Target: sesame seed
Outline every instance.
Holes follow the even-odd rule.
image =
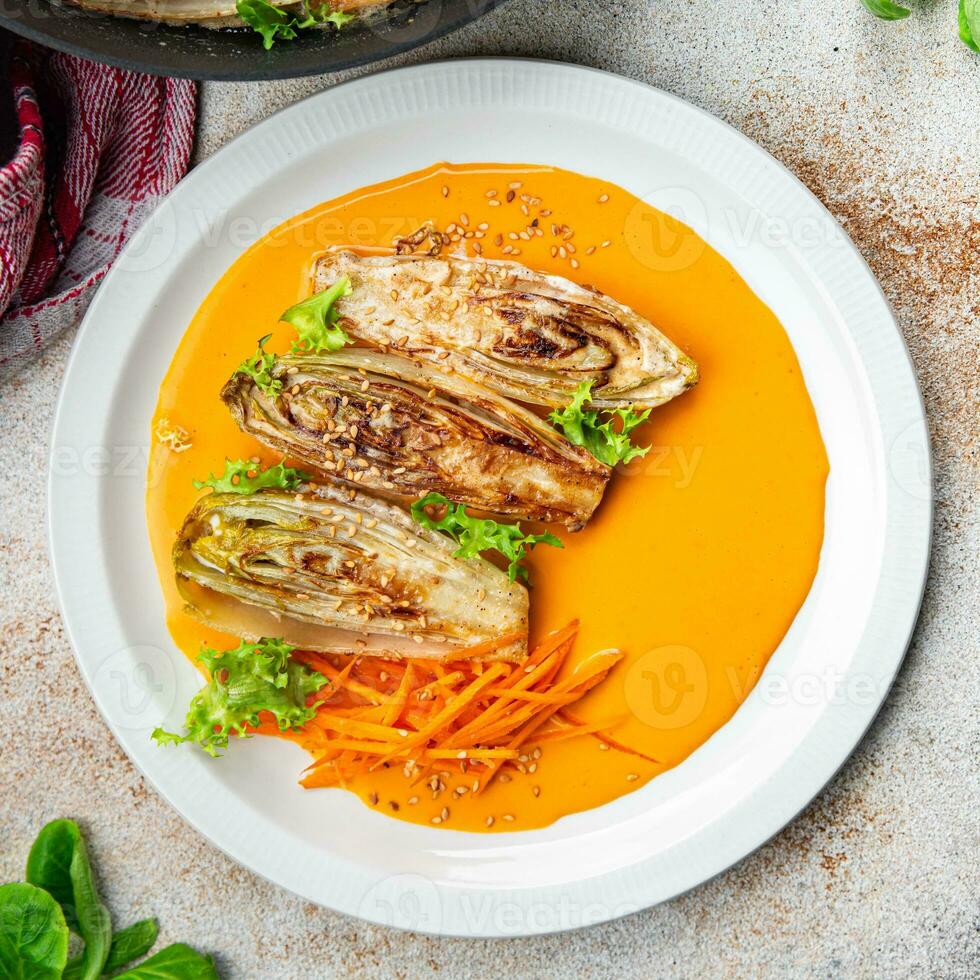
[[[539,797],[541,792],[541,791],[539,786],[536,786],[532,787],[532,792],[535,797]]]
[[[630,773],[626,775],[626,780],[631,782],[638,780],[639,777],[638,774]]]
[[[466,227],[469,225],[469,216],[465,213],[460,213],[460,224]]]
[[[486,819],[485,824],[488,827],[492,827],[494,823],[494,817],[489,815]]]
[[[440,815],[444,821],[449,819],[450,812],[447,806],[442,809],[442,810]]]
[[[499,778],[500,782],[505,784],[511,782],[511,777],[506,773],[502,773]]]
[[[497,196],[497,190],[492,189],[485,192],[485,196],[488,198],[493,198]]]
[[[578,260],[573,258],[570,261],[571,266],[575,269],[579,268],[580,264]]]
[[[606,192],[598,197],[598,203],[602,204],[608,202],[609,196]]]
[[[511,203],[515,198],[515,193],[513,190],[509,190],[506,196],[507,203]]]
[[[441,189],[442,196],[445,197],[443,198],[448,197],[449,193],[449,189],[447,185],[443,185]]]
[[[369,794],[368,800],[372,806],[376,805],[379,801],[379,796],[375,791]]]
[[[413,642],[417,643],[417,644],[421,645],[424,641],[423,637],[417,634],[413,634],[412,638]]]
[[[498,200],[493,199],[488,202],[488,205],[492,207],[499,207],[502,203]]]
[[[413,806],[418,804],[419,800],[419,796],[411,796],[407,801],[408,805],[412,805]]]
[[[508,184],[509,189],[514,190],[519,190],[522,186],[522,181],[515,181]]]
[[[586,251],[585,255],[592,255],[596,250],[596,246],[590,246]]]
[[[605,743],[603,742],[599,742],[598,747],[600,751],[607,751],[609,750],[609,746]]]
[[[605,248],[609,247],[612,243],[611,240],[606,240],[602,242],[600,247]]]
[[[513,822],[515,820],[515,816],[512,814],[504,814],[503,817],[504,820],[509,822]]]
[[[389,481],[383,481],[382,486],[386,489],[394,489],[395,484]]]
[[[441,824],[442,822],[442,817],[440,816],[435,816],[431,818],[431,823],[436,824]]]

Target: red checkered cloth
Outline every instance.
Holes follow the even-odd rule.
[[[0,57],[6,56],[10,67],[0,75],[7,78],[14,103],[0,118],[0,378],[9,376],[36,356],[50,340],[79,321],[100,282],[129,237],[186,172],[192,148],[196,111],[196,85],[190,81],[152,77],[90,62],[9,37],[0,30]]]

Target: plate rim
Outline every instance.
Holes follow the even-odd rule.
[[[915,599],[905,598],[901,618],[906,624],[894,645],[898,649],[888,661],[888,676],[871,710],[862,709],[860,728],[848,731],[848,747],[829,769],[823,769],[818,783],[809,782],[799,804],[782,811],[754,843],[706,873],[696,872],[695,879],[653,899],[640,898],[631,908],[597,917],[588,924],[607,921],[671,899],[709,881],[747,857],[781,831],[821,793],[860,744],[883,706],[905,657],[914,632],[928,578],[934,514],[932,453],[924,404],[907,345],[883,290],[858,249],[819,199],[782,163],[737,129],[703,109],[658,88],[599,69],[541,59],[492,57],[465,59],[448,59],[376,72],[339,84],[277,111],[232,140],[188,174],[172,194],[189,181],[204,179],[217,158],[232,147],[255,137],[255,133],[281,114],[292,112],[313,101],[343,98],[346,88],[370,83],[382,75],[406,75],[429,71],[434,67],[465,72],[485,63],[510,63],[517,67],[600,76],[609,82],[641,90],[651,97],[665,99],[681,111],[697,113],[732,134],[767,167],[776,166],[839,231],[851,259],[859,262],[865,284],[872,287],[887,313],[887,322],[904,360],[903,399],[913,394],[917,412],[913,425],[922,425],[928,496],[909,505],[906,523],[918,521],[918,526],[904,528],[906,536],[916,532],[915,557],[902,581],[915,593]],[[103,718],[134,765],[186,822],[227,855],[261,877],[305,899],[378,924],[393,925],[379,918],[364,914],[363,909],[330,905],[266,874],[255,862],[213,837],[198,821],[188,817],[132,756],[96,694],[78,651],[76,634],[66,610],[66,570],[58,555],[56,486],[53,458],[68,411],[67,403],[83,345],[95,321],[100,296],[106,293],[121,262],[110,273],[82,323],[68,361],[53,421],[47,485],[49,547],[57,596],[78,667]],[[562,932],[579,926],[540,927],[534,923],[518,932],[499,930],[426,928],[412,927],[412,931],[441,935],[497,938]],[[588,881],[620,877],[651,857],[644,854],[628,867],[592,876]],[[888,504],[892,503],[898,481],[886,466]],[[875,592],[875,607],[879,603],[883,586],[879,575]],[[534,885],[536,892],[552,891],[563,886]],[[879,394],[869,375],[868,382],[873,393]],[[883,419],[877,418],[878,428],[883,432]],[[875,399],[875,410],[880,413],[882,405]]]

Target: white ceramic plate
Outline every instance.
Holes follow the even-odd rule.
[[[870,271],[831,217],[799,182],[756,145],[712,117],[666,94],[611,75],[559,64],[506,60],[475,60],[433,64],[379,74],[331,89],[265,120],[192,172],[132,240],[88,311],[69,366],[54,431],[50,489],[51,547],[62,608],[82,672],[117,739],[154,785],[190,823],[243,865],[314,902],[380,923],[437,933],[489,936],[534,934],[599,922],[668,899],[718,874],[775,834],[815,796],[849,755],[874,717],[900,665],[919,607],[930,543],[931,483],[927,430],[910,361],[891,313]],[[143,517],[148,427],[160,382],[187,323],[220,275],[266,229],[322,200],[441,160],[549,163],[608,179],[687,221],[728,259],[785,324],[801,362],[830,457],[825,543],[814,588],[756,689],[731,721],[683,764],[612,804],[567,817],[547,829],[496,836],[447,832],[391,820],[342,791],[306,793],[294,781],[305,757],[295,746],[261,738],[236,747],[218,764],[194,751],[160,751],[147,736],[162,719],[176,726],[200,678],[169,638]]]

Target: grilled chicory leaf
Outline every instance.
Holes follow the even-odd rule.
[[[492,648],[495,659],[517,659],[526,653],[528,596],[522,585],[510,583],[506,574],[487,562],[463,562],[453,556],[456,546],[443,535],[416,525],[405,511],[370,496],[323,486],[295,494],[268,489],[251,495],[211,494],[203,496],[185,521],[173,553],[177,584],[190,612],[213,627],[251,639],[275,633],[296,648],[332,653],[373,655],[397,658],[421,656],[444,660],[482,656]]]
[[[216,493],[230,493],[249,494],[261,489],[272,488],[284,490],[294,490],[300,485],[310,479],[309,475],[285,465],[283,461],[262,471],[255,462],[238,459],[233,461],[226,459],[224,472],[220,478],[211,473],[204,481],[193,481],[196,489],[210,488]]]
[[[536,544],[542,543],[563,549],[563,542],[552,533],[525,534],[518,524],[500,524],[492,520],[476,518],[468,514],[464,506],[454,504],[441,494],[430,493],[411,505],[411,513],[416,522],[429,529],[448,533],[460,546],[454,556],[467,559],[478,557],[485,551],[496,551],[509,560],[508,577],[513,583],[519,576],[527,582],[529,576],[527,569],[519,563]],[[434,516],[437,511],[442,511],[442,517]]]
[[[402,353],[433,361],[438,372],[450,370],[510,398],[555,408],[566,404],[582,380],[592,380],[597,407],[655,406],[675,397],[698,381],[697,365],[645,318],[600,292],[556,276],[537,273],[514,262],[420,255],[364,256],[343,249],[331,251],[317,262],[317,289],[348,275],[354,291],[336,303],[347,333],[380,346],[396,346]]]
[[[193,697],[186,717],[184,734],[170,733],[158,727],[151,735],[158,744],[196,743],[211,756],[219,756],[218,750],[227,747],[230,734],[248,737],[248,726],[258,726],[260,712],[267,711],[273,715],[282,731],[299,729],[316,715],[316,707],[307,707],[307,699],[329,683],[327,679],[291,657],[294,648],[280,639],[261,638],[257,643],[241,642],[236,649],[221,652],[203,647],[198,659],[205,665],[210,675],[209,683]]]
[[[343,276],[337,282],[307,299],[289,308],[281,315],[280,319],[291,324],[296,328],[299,339],[293,346],[292,351],[302,353],[316,353],[339,350],[351,342],[349,337],[337,324],[339,315],[334,307],[338,299],[351,294],[352,290],[349,277]]]
[[[584,382],[579,387],[571,403],[563,409],[549,414],[549,421],[561,428],[567,438],[576,445],[585,447],[595,458],[612,467],[620,462],[625,464],[648,453],[650,447],[634,447],[629,434],[649,417],[650,409],[637,413],[631,408],[623,408],[605,413],[610,417],[604,422],[599,421],[600,412],[582,407],[589,401],[592,382]],[[619,431],[615,427],[615,420],[619,419]]]
[[[276,359],[269,367],[269,376],[289,386],[272,393],[243,374],[234,375],[221,394],[241,429],[270,447],[297,460],[333,481],[410,501],[431,490],[484,512],[583,527],[600,501],[611,471],[583,448],[574,445],[534,413],[466,379],[433,371],[406,358],[359,347],[324,355],[295,355]]]

